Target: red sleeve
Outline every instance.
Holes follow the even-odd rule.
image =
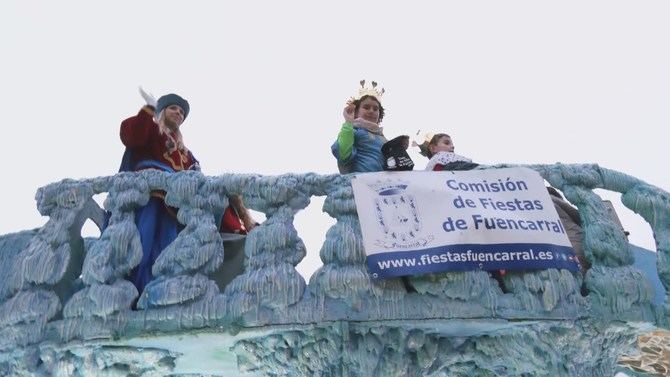
[[[143,109],[141,109],[138,114],[123,121],[120,128],[120,138],[124,145],[131,148],[145,145],[149,142],[151,133],[156,131],[156,126],[151,115]]]
[[[240,219],[232,208],[232,206],[228,206],[225,211],[221,223],[219,231],[225,233],[247,234],[246,230]]]
[[[433,169],[433,171],[443,171],[444,169],[444,165],[440,164],[436,164]]]

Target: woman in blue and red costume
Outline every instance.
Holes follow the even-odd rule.
[[[126,147],[120,171],[136,171],[146,169],[156,169],[167,172],[174,173],[186,170],[201,170],[198,161],[184,144],[180,128],[190,111],[189,103],[179,95],[169,94],[160,97],[154,108],[151,97],[142,92],[148,103],[136,115],[121,122],[120,134],[121,140]],[[140,263],[131,273],[130,278],[140,294],[152,278],[151,268],[162,251],[175,239],[183,227],[177,220],[176,215],[178,209],[165,205],[165,191],[152,191],[149,202],[135,212],[135,221],[140,233],[143,255]],[[225,211],[220,228],[222,232],[246,234],[255,224],[239,197],[230,197],[231,206]]]
[[[361,80],[358,95],[348,101],[343,113],[345,121],[342,126],[336,142],[331,146],[331,150],[337,161],[340,174],[383,171],[383,164],[384,160],[381,148],[387,141],[383,134],[383,129],[379,125],[384,116],[384,109],[381,104],[381,99],[384,89],[377,90],[377,83],[372,81],[372,88],[365,88],[365,80]]]

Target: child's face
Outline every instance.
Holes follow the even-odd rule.
[[[379,105],[377,101],[371,97],[367,97],[361,102],[357,112],[355,115],[357,118],[361,118],[369,122],[378,123],[379,119]]]
[[[454,146],[450,137],[448,136],[442,136],[437,142],[436,144],[431,144],[430,143],[429,148],[432,154],[435,154],[439,152],[454,152]]]

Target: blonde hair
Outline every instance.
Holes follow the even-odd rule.
[[[175,130],[172,130],[166,126],[164,121],[165,117],[164,110],[161,110],[160,114],[156,114],[154,120],[158,126],[160,134],[164,134],[169,135],[171,132],[176,142],[176,148],[181,150],[186,153],[188,150],[184,144],[182,135],[178,126]]]

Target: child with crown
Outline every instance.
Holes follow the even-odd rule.
[[[331,148],[333,154],[337,160],[340,173],[377,172],[383,170],[384,158],[381,149],[383,144],[387,141],[379,124],[384,116],[384,109],[381,104],[381,98],[385,89],[377,90],[377,83],[373,81],[371,87],[366,87],[366,81],[361,79],[358,95],[349,100],[343,112],[344,121],[336,141]]]
[[[470,170],[479,165],[468,158],[454,153],[454,144],[450,136],[445,133],[426,133],[424,142],[420,144],[414,141],[413,145],[419,147],[420,151],[419,153],[430,159],[425,170],[430,171],[455,170]]]

